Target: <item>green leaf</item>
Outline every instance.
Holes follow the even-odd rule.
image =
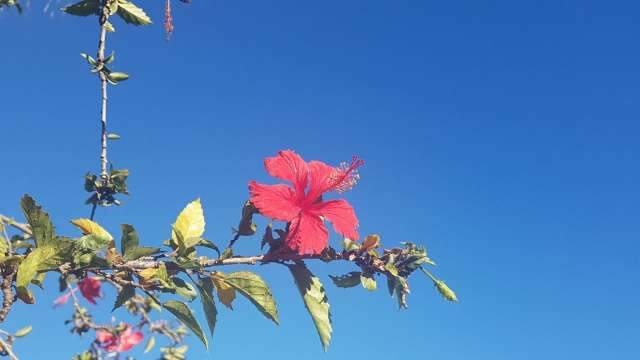
[[[52,240],[55,234],[54,227],[48,215],[29,195],[25,195],[21,201],[21,206],[25,216],[30,226],[37,246],[42,246]]]
[[[95,66],[97,65],[97,61],[92,57],[89,55],[85,53],[81,53],[80,56],[84,58],[88,63],[90,65]]]
[[[373,291],[377,289],[377,283],[372,274],[366,274],[362,273],[361,276],[360,280],[364,288],[370,291]]]
[[[115,133],[111,133],[107,134],[107,139],[110,140],[120,140],[121,138],[121,136]]]
[[[151,19],[147,15],[142,8],[140,8],[136,5],[129,1],[123,0],[118,1],[119,6],[118,7],[117,14],[127,23],[137,25],[148,25],[152,23]]]
[[[215,251],[220,255],[220,251],[218,247],[211,241],[206,239],[201,239],[200,243],[197,244],[197,246],[201,246],[204,247],[209,248]]]
[[[108,81],[113,85],[117,85],[118,83],[126,80],[129,79],[129,75],[125,73],[121,72],[111,72],[105,74]]]
[[[151,336],[146,344],[144,349],[144,353],[147,353],[151,351],[155,345],[155,337],[153,336]]]
[[[139,238],[133,226],[128,224],[124,224],[120,226],[122,230],[121,247],[121,252],[125,257],[129,254],[135,249],[138,248],[139,242]]]
[[[113,50],[112,53],[104,59],[104,63],[107,64],[111,64],[115,59],[115,53]],[[110,133],[106,136],[110,139],[111,139],[110,136],[115,135],[116,135],[119,140],[119,136],[117,136],[117,134]]]
[[[189,307],[185,304],[181,302],[172,300],[163,303],[163,307],[173,314],[176,318],[186,326],[193,331],[193,332],[203,343],[208,350],[208,342],[198,322]]]
[[[302,262],[297,264],[288,266],[293,276],[299,291],[303,298],[306,307],[313,320],[321,341],[325,353],[328,349],[331,338],[332,330],[330,310],[330,306],[323,286],[319,279],[312,274]]]
[[[180,278],[176,277],[172,279],[175,286],[176,295],[177,294],[191,302],[197,297],[197,293],[195,289],[191,284],[186,282]]]
[[[225,282],[232,286],[255,305],[266,317],[279,325],[279,323],[277,307],[272,295],[271,291],[263,279],[256,274],[255,273],[242,271],[228,274],[225,278]]]
[[[14,335],[16,337],[23,337],[29,334],[32,330],[32,326],[29,325],[17,331]]]
[[[150,256],[156,254],[160,252],[160,248],[150,247],[139,247],[139,238],[133,226],[126,224],[121,225],[122,231],[121,250],[124,256],[125,260],[135,260],[141,257]]]
[[[79,238],[76,243],[78,248],[95,251],[106,248],[109,245],[110,241],[98,235],[93,234],[89,234]]]
[[[361,272],[350,272],[340,276],[335,276],[329,275],[329,276],[337,287],[344,288],[349,288],[357,286],[361,283]]]
[[[134,296],[135,296],[135,288],[132,286],[124,286],[120,292],[118,294],[113,308],[112,311],[114,311],[117,309]]]
[[[72,15],[79,16],[84,16],[97,15],[99,11],[99,0],[84,0],[77,3],[63,8],[62,10],[67,13]]]
[[[207,322],[211,335],[213,335],[216,323],[217,315],[217,311],[213,297],[213,284],[211,278],[203,278],[197,286],[205,315]]]
[[[107,32],[112,32],[112,33],[116,31],[114,26],[113,26],[111,22],[107,21],[106,21],[104,25],[105,28]]]
[[[43,246],[35,249],[19,264],[16,281],[16,286],[20,288],[26,288],[37,275],[39,266],[55,254],[55,249],[50,246]]]
[[[152,247],[138,247],[129,252],[125,257],[126,260],[135,260],[140,258],[154,255],[160,253],[161,249],[160,248]]]

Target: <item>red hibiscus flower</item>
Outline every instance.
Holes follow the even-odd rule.
[[[101,285],[100,281],[92,277],[87,277],[78,282],[78,287],[82,295],[92,304],[96,304],[95,298],[99,298],[102,296],[100,291]]]
[[[134,346],[143,341],[143,335],[140,331],[133,332],[130,326],[127,323],[125,330],[117,335],[105,330],[100,330],[96,331],[96,340],[101,348],[109,352],[124,352],[129,350]]]
[[[346,200],[337,200],[323,201],[322,195],[327,192],[335,191],[341,193],[352,188],[359,178],[357,168],[363,165],[364,161],[354,156],[350,164],[343,163],[338,167],[332,167],[320,161],[306,162],[292,150],[279,151],[277,156],[265,159],[264,164],[268,173],[277,178],[290,182],[293,188],[283,184],[265,185],[253,181],[249,182],[250,200],[264,216],[289,223],[289,230],[284,244],[301,255],[308,254],[319,254],[328,246],[328,232],[324,224],[325,219],[331,222],[336,232],[352,240],[357,240],[359,236],[357,231],[358,220],[351,205]]]

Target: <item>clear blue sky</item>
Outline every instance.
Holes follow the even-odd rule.
[[[271,285],[280,309],[282,326],[276,327],[240,298],[233,313],[223,309],[209,355],[194,340],[192,358],[335,359],[358,358],[375,359],[629,359],[638,357],[640,223],[639,219],[640,59],[640,4],[636,1],[549,0],[541,1],[217,1],[194,0],[192,5],[174,4],[176,31],[170,43],[163,41],[161,1],[141,1],[156,23],[150,28],[131,28],[116,20],[117,32],[109,37],[109,48],[117,51],[116,70],[131,72],[133,79],[110,91],[110,128],[124,137],[110,152],[117,166],[131,168],[131,194],[122,208],[99,210],[96,218],[116,234],[119,223],[134,223],[146,244],[157,244],[169,235],[169,226],[186,203],[201,196],[208,221],[208,239],[227,242],[247,193],[248,180],[271,181],[262,169],[262,158],[289,147],[309,158],[336,164],[356,153],[367,159],[359,185],[346,196],[356,209],[363,233],[378,232],[388,247],[407,240],[425,244],[439,265],[435,271],[459,293],[460,304],[445,303],[421,274],[413,276],[408,311],[399,311],[384,289],[371,294],[360,288],[336,289],[326,275],[353,270],[345,265],[310,264],[327,286],[334,320],[334,339],[328,354],[322,353],[315,331],[286,270],[277,266],[258,268]],[[33,1],[26,14],[1,13],[0,102],[0,213],[19,214],[18,200],[23,192],[33,194],[52,214],[60,232],[73,233],[68,219],[89,216],[81,181],[86,170],[98,170],[98,83],[77,53],[94,53],[97,41],[95,20],[43,14],[40,1]],[[37,306],[18,305],[3,328],[13,330],[31,322],[35,327],[32,341],[21,341],[16,347],[25,359],[68,358],[90,341],[70,336],[62,322],[72,310],[49,308],[54,295],[36,290]],[[258,238],[241,240],[239,253],[257,253]],[[103,301],[112,304],[112,293]]]

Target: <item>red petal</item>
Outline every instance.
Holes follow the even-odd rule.
[[[136,345],[140,343],[143,339],[144,337],[142,333],[138,331],[133,333],[128,337],[126,341],[131,344]]]
[[[328,232],[321,218],[312,214],[303,213],[291,221],[288,235],[285,242],[288,247],[301,255],[310,254],[314,255],[319,254],[328,246]]]
[[[290,221],[299,214],[300,209],[295,202],[295,194],[291,188],[283,184],[273,185],[264,185],[253,181],[249,183],[250,199],[251,203],[265,216],[282,221]]]
[[[87,277],[78,282],[78,287],[82,295],[91,303],[96,304],[95,298],[101,297],[100,289],[101,285],[101,282],[91,277]]]
[[[313,202],[324,193],[328,191],[333,186],[332,179],[333,176],[336,172],[335,168],[319,161],[312,161],[308,164],[310,175],[309,173],[310,182],[309,191],[306,198],[311,202]]]
[[[96,340],[101,343],[103,343],[112,342],[114,339],[114,335],[111,333],[107,331],[103,330],[97,330],[96,333]]]
[[[277,156],[265,159],[264,164],[267,171],[270,175],[290,182],[293,184],[297,194],[301,197],[304,193],[307,183],[308,168],[306,163],[298,154],[291,150],[284,150],[279,152]]]
[[[314,213],[324,217],[331,222],[336,232],[352,240],[357,240],[359,237],[357,230],[359,224],[353,208],[346,200],[332,200],[330,201],[322,202],[314,205],[311,210]]]

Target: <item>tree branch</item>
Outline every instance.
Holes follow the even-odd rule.
[[[10,218],[1,214],[0,215],[0,222],[1,222],[14,228],[30,236],[32,235],[31,229],[29,225],[27,224],[20,223],[16,222]]]
[[[107,166],[108,162],[107,153],[107,98],[107,80],[106,75],[103,71],[99,71],[99,76],[101,83],[101,154],[100,158],[101,162],[101,179],[106,182],[108,177]],[[110,11],[108,4],[108,0],[102,0],[101,13],[99,18],[100,32],[98,45],[97,60],[99,66],[104,66],[106,42],[106,34],[107,30],[106,25]]]

